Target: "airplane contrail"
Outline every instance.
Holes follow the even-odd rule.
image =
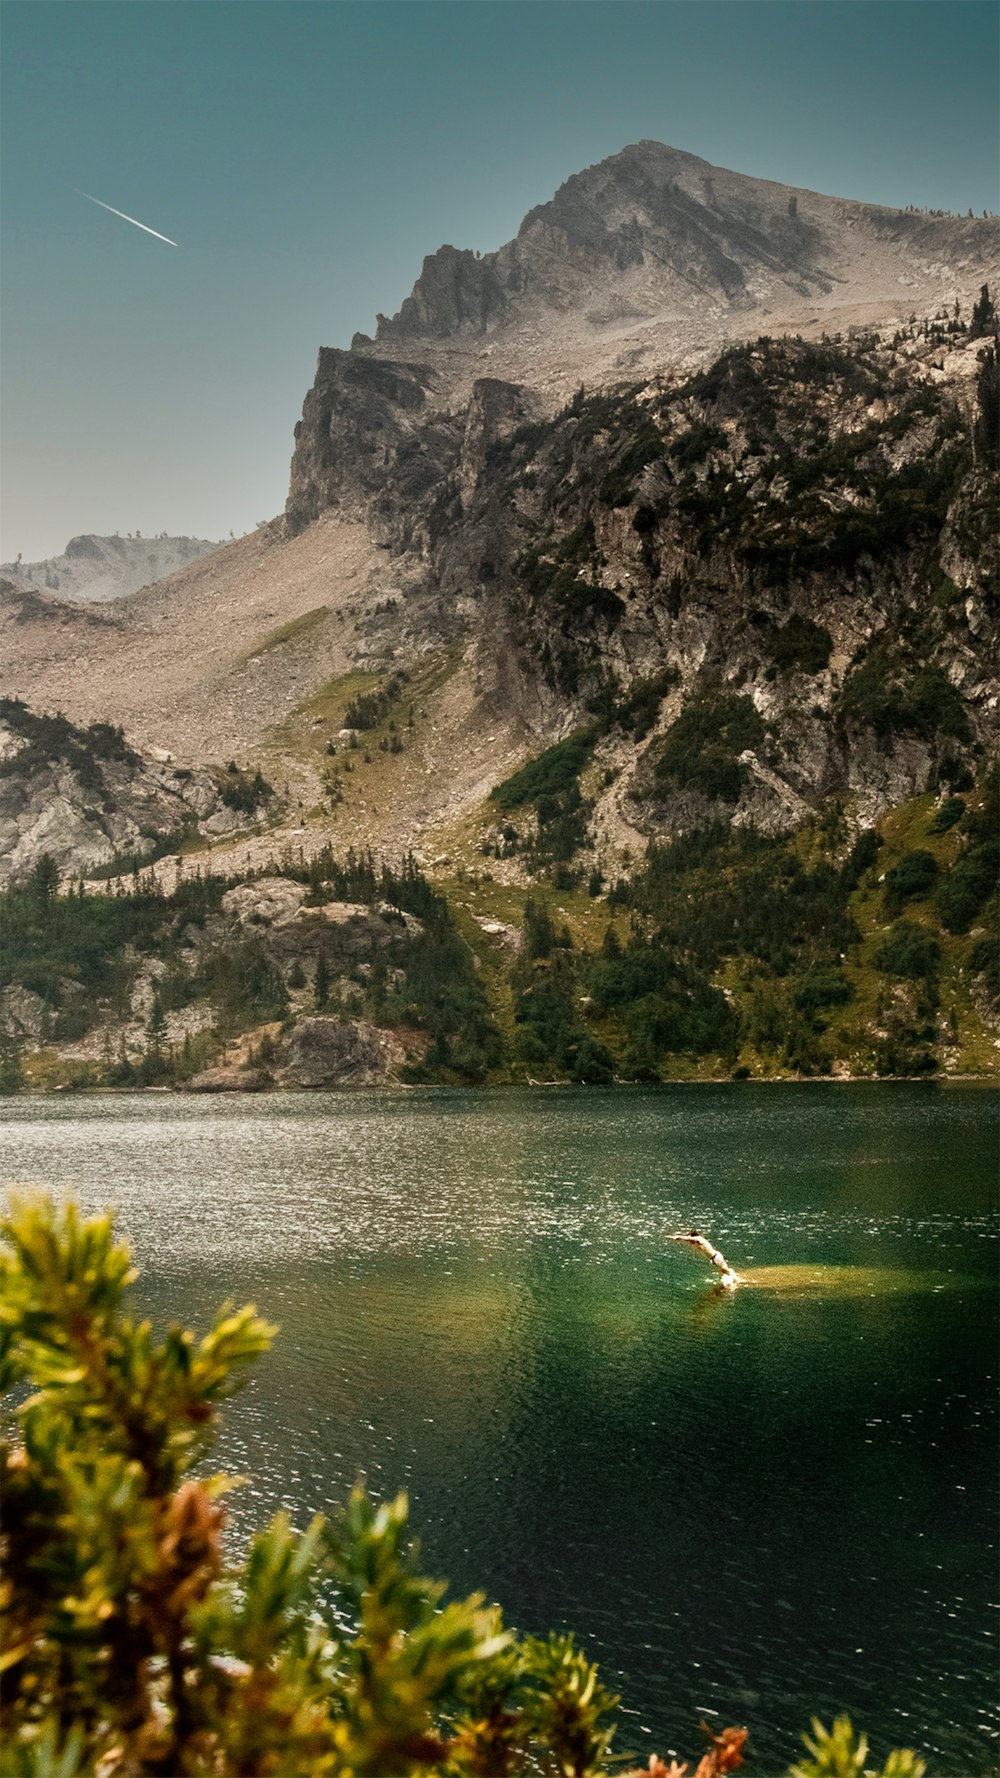
[[[178,243],[150,228],[135,219],[95,198],[78,188],[73,188],[81,195],[113,214],[118,216],[166,243],[176,247]]]

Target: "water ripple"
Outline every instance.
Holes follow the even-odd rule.
[[[983,1772],[994,1748],[995,1572],[995,1106],[989,1094],[918,1087],[818,1087],[497,1094],[426,1091],[205,1102],[157,1095],[9,1101],[0,1131],[0,1175],[72,1187],[86,1204],[118,1203],[156,1316],[202,1320],[222,1297],[251,1298],[283,1328],[277,1346],[227,1415],[222,1461],[254,1479],[233,1501],[238,1536],[282,1503],[299,1523],[336,1503],[360,1473],[380,1492],[407,1485],[429,1565],[463,1590],[483,1586],[523,1628],[574,1627],[624,1696],[624,1736],[638,1751],[697,1745],[697,1717],[749,1721],[759,1770],[786,1764],[810,1715],[849,1709],[878,1745],[908,1740],[945,1772]],[[713,1291],[702,1266],[664,1234],[701,1225],[754,1284],[732,1295]]]

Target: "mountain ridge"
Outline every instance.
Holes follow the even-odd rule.
[[[568,178],[550,199],[529,209],[514,239],[481,256],[447,245],[428,257],[409,297],[394,317],[378,316],[375,338],[357,334],[352,350],[391,352],[404,341],[481,335],[518,325],[519,310],[562,309],[599,296],[604,284],[619,286],[609,314],[589,317],[593,330],[622,321],[689,318],[693,302],[720,305],[719,323],[730,306],[772,309],[803,299],[831,308],[846,279],[863,288],[866,300],[886,302],[907,293],[925,303],[964,292],[960,261],[975,260],[965,294],[971,294],[981,265],[997,263],[996,219],[936,216],[842,199],[720,168],[683,151],[645,139]]]
[[[394,317],[379,316],[375,338],[356,333],[350,350],[322,347],[296,432],[285,520],[294,532],[331,505],[354,515],[370,505],[374,485],[402,436],[471,402],[482,379],[514,385],[539,417],[551,417],[582,383],[589,389],[661,375],[680,377],[714,358],[727,345],[760,332],[818,338],[837,332],[907,327],[915,317],[970,304],[985,282],[1000,282],[1000,227],[996,218],[936,216],[867,205],[729,171],[663,145],[644,140],[567,179],[553,198],[529,211],[514,239],[482,257],[447,245],[426,258],[413,290]]]
[[[128,596],[198,561],[222,547],[219,542],[163,534],[150,538],[114,535],[80,534],[70,539],[61,555],[26,564],[20,559],[0,566],[0,574],[15,586],[55,593],[63,600],[100,603]]]

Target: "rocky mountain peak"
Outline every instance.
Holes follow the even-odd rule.
[[[847,285],[855,298],[899,301],[901,285],[915,290],[965,259],[978,263],[997,253],[996,221],[874,207],[728,171],[683,151],[645,139],[567,179],[551,199],[529,210],[514,240],[483,256],[448,245],[425,259],[421,275],[395,317],[379,316],[375,342],[357,334],[354,345],[362,351],[420,339],[457,341],[538,322],[540,315],[576,311],[594,326],[703,313],[706,302],[721,313],[793,303],[843,301]],[[950,270],[944,281],[953,289],[956,275]]]

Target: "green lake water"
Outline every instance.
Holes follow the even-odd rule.
[[[228,1408],[220,1462],[254,1478],[232,1505],[240,1533],[284,1503],[299,1522],[340,1500],[360,1473],[379,1494],[407,1486],[428,1567],[464,1591],[482,1587],[520,1628],[572,1627],[623,1700],[620,1744],[640,1755],[698,1748],[697,1721],[748,1723],[756,1773],[780,1772],[812,1715],[848,1710],[879,1750],[915,1744],[938,1778],[993,1774],[997,1764],[997,1101],[986,1089],[888,1084],[498,1092],[422,1091],[208,1100],[162,1095],[8,1099],[0,1111],[0,1177],[74,1188],[85,1205],[117,1203],[143,1272],[139,1294],[157,1316],[202,1320],[224,1297],[253,1301],[282,1331],[247,1392]],[[697,1225],[750,1281],[732,1294],[716,1291],[706,1264],[663,1236]]]

